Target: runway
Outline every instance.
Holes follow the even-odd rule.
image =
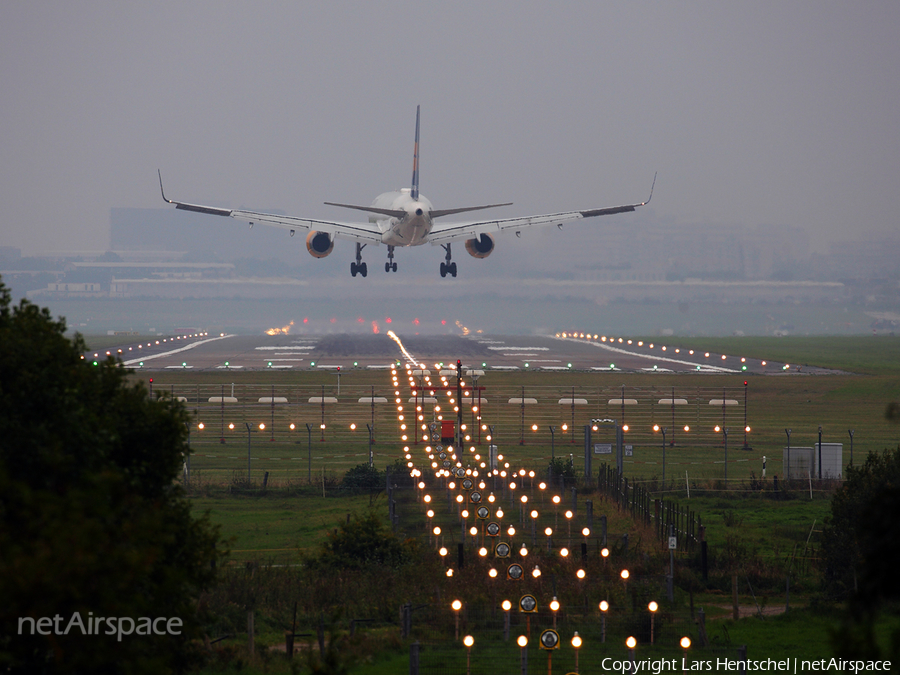
[[[429,335],[401,334],[399,338],[407,354],[430,367],[437,363],[454,364],[459,358],[467,368],[501,371],[668,373],[748,374],[783,375],[836,373],[827,369],[746,357],[740,354],[721,354],[692,349],[688,346],[671,346],[663,342],[647,342],[622,337],[561,334],[550,336]],[[120,358],[127,367],[149,371],[184,370],[206,371],[317,370],[382,369],[397,361],[409,361],[396,341],[384,334],[341,334],[325,335],[287,334],[250,336],[226,334],[212,335],[200,333],[189,336],[170,336],[135,342],[123,337],[123,344],[101,352],[87,352],[85,359],[101,359],[109,355]],[[679,345],[689,345],[691,338],[678,338]]]

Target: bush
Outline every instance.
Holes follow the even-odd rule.
[[[340,524],[338,528],[329,533],[320,553],[317,557],[306,561],[312,566],[323,568],[332,568],[357,570],[372,566],[384,566],[395,568],[403,565],[413,559],[416,549],[415,542],[411,541],[402,542],[384,526],[382,522],[374,513],[370,512],[364,517],[357,516],[347,522]]]
[[[342,481],[342,487],[357,491],[362,491],[383,488],[386,480],[384,473],[365,463],[356,466],[350,469],[346,472]]]

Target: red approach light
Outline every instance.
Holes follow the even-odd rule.
[[[364,323],[364,318],[362,317],[358,317],[357,320],[358,323]]]
[[[416,317],[413,321],[414,325],[419,325],[419,319],[417,318]]]
[[[746,379],[744,382],[744,383],[745,388],[748,384],[748,382]]]
[[[153,383],[153,378],[149,378],[149,383],[153,384],[151,383]]]
[[[441,320],[441,324],[443,325],[446,325],[446,320]]]
[[[303,320],[304,325],[305,324],[309,322],[309,319],[305,317]]]
[[[337,320],[336,317],[332,317],[330,320],[330,321],[332,324],[336,323]]]
[[[386,317],[386,323],[392,323],[392,319],[390,317]]]

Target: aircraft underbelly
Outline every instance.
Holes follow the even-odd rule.
[[[407,222],[395,222],[382,234],[382,242],[387,245],[398,246],[414,246],[421,245],[427,242],[427,237],[431,225],[421,218],[415,218]]]

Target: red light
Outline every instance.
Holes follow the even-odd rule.
[[[330,321],[332,324],[336,323],[336,317],[332,317],[330,320]]]
[[[357,320],[358,323],[364,323],[364,318],[362,317],[358,317]]]
[[[389,317],[386,318],[386,323],[391,323],[392,321],[393,320]]]
[[[308,318],[304,318],[303,321],[304,324],[308,323],[309,319]]]
[[[443,325],[446,325],[446,320],[441,320],[441,324]]]
[[[416,317],[413,321],[414,325],[419,325],[419,319],[417,318]]]
[[[151,383],[153,383],[153,378],[149,378],[149,383],[153,384]]]

